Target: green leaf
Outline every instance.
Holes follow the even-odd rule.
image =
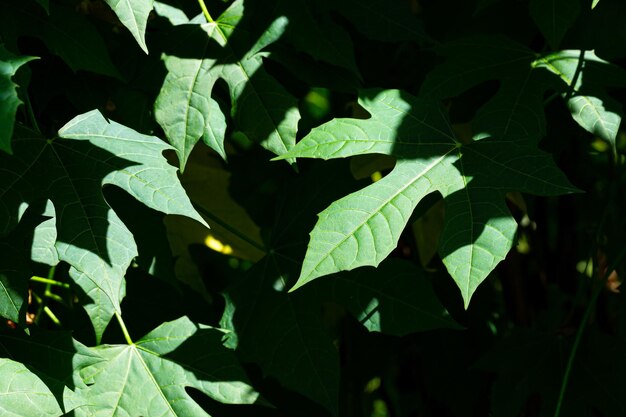
[[[118,17],[120,21],[130,32],[145,53],[149,53],[147,47],[145,40],[145,33],[149,14],[153,8],[153,0],[105,0],[107,4],[111,7]]]
[[[530,9],[530,15],[548,42],[551,48],[557,49],[567,31],[575,22],[580,12],[580,0],[531,0],[529,5]]]
[[[319,60],[347,69],[358,76],[359,72],[354,55],[352,42],[347,31],[335,23],[327,16],[318,10],[320,4],[298,0],[283,0],[277,5],[278,11],[273,11],[272,15],[282,14],[288,17],[290,22],[285,35],[297,50],[307,53]]]
[[[314,286],[309,292],[287,293],[287,288],[295,281],[305,248],[306,235],[315,222],[315,213],[335,198],[354,189],[355,182],[345,161],[334,161],[328,164],[321,164],[286,183],[279,191],[278,214],[275,218],[268,241],[267,255],[225,290],[226,308],[220,325],[230,330],[229,345],[235,347],[243,360],[258,363],[265,375],[275,378],[284,386],[296,391],[323,406],[335,416],[338,412],[339,388],[339,359],[321,315],[322,307],[320,303],[328,300],[329,293]],[[305,403],[302,407],[308,412],[310,405]]]
[[[243,360],[258,363],[265,374],[278,379],[281,384],[314,400],[328,409],[333,415],[337,415],[339,392],[339,359],[335,348],[321,320],[319,304],[308,294],[297,295],[287,294],[285,290],[285,282],[290,282],[295,275],[298,264],[282,256],[272,254],[257,263],[240,282],[230,287],[225,295],[227,305],[221,325],[232,331],[230,345],[236,347]]]
[[[422,27],[422,23],[413,16],[406,2],[378,0],[344,0],[342,1],[329,1],[329,7],[334,8],[347,18],[361,33],[370,38],[386,42],[409,41],[415,41],[420,43],[431,40]]]
[[[183,24],[190,22],[187,16],[182,10],[165,3],[157,1],[154,1],[154,4],[153,4],[155,12],[160,16],[165,17],[173,26]]]
[[[16,323],[22,323],[21,317],[26,313],[23,310],[25,300],[27,296],[27,281],[30,276],[28,265],[24,259],[22,251],[16,249],[14,243],[9,239],[0,239],[0,316],[9,319]]]
[[[532,64],[536,68],[542,68],[556,75],[563,84],[557,86],[557,91],[564,91],[563,95],[574,120],[584,129],[606,141],[611,145],[614,153],[616,153],[616,140],[623,113],[622,105],[609,96],[605,90],[606,86],[626,86],[626,71],[597,57],[593,51],[566,50],[553,53],[538,59]]]
[[[51,8],[49,19],[45,20],[45,24],[41,38],[52,52],[62,58],[73,71],[86,70],[120,79],[121,75],[110,59],[104,42],[93,26],[84,17],[79,15],[72,9],[53,4]],[[29,24],[38,24],[34,21]]]
[[[63,414],[55,398],[43,382],[34,374],[29,371],[24,365],[9,359],[0,358],[0,399],[0,411],[2,415],[11,416],[60,416]]]
[[[0,12],[11,19],[4,21],[4,25],[9,26],[8,30],[14,30],[16,37],[25,35],[34,36],[42,40],[50,51],[61,58],[73,71],[84,70],[121,79],[121,75],[110,59],[105,43],[93,25],[73,9],[53,2],[50,6],[50,11],[49,15],[44,12],[41,7],[35,6],[30,2],[0,2]]]
[[[281,157],[312,157],[326,159],[351,156],[366,153],[379,153],[392,155],[399,159],[393,171],[382,179],[359,191],[336,201],[320,214],[318,222],[313,230],[300,276],[293,290],[321,276],[366,265],[376,266],[396,247],[399,237],[418,202],[431,192],[438,191],[444,196],[446,207],[446,221],[439,249],[443,262],[460,289],[466,306],[476,288],[508,253],[515,235],[516,225],[504,202],[505,192],[515,190],[542,195],[553,195],[575,191],[547,155],[522,141],[502,140],[498,138],[487,138],[464,145],[456,140],[442,109],[431,102],[417,99],[405,93],[394,90],[369,90],[362,93],[359,103],[373,116],[368,120],[336,119],[312,130],[291,152]]]
[[[12,78],[20,67],[30,61],[38,58],[26,56],[16,56],[8,51],[0,43],[0,150],[11,154],[11,140],[16,112],[18,107],[22,102],[18,97],[17,90],[18,85],[12,82]]]
[[[596,7],[600,0],[593,0],[592,3],[591,8],[592,10]]]
[[[321,280],[316,289],[320,301],[332,301],[344,306],[370,331],[374,331],[401,336],[416,332],[442,328],[460,328],[457,324],[451,319],[437,298],[425,273],[408,262],[397,259],[389,259],[381,264],[379,268],[362,268],[335,276],[331,279]]]
[[[164,58],[168,73],[155,104],[155,117],[165,132],[168,139],[176,149],[182,171],[191,150],[200,138],[210,147],[225,158],[224,146],[225,118],[216,101],[211,96],[215,83],[220,79],[224,80],[230,89],[231,113],[238,129],[251,139],[261,143],[264,147],[278,155],[285,153],[294,145],[299,115],[295,99],[274,79],[266,73],[262,66],[263,53],[259,52],[282,35],[287,21],[279,18],[257,41],[242,40],[246,35],[239,32],[231,38],[243,14],[243,1],[235,1],[215,22],[198,25],[183,25],[173,28],[172,39],[180,39],[176,49]]]
[[[27,210],[23,206],[24,212],[20,214],[20,224],[6,236],[0,238],[0,317],[4,317],[19,325],[23,325],[25,320],[28,295],[28,279],[33,275],[29,263],[29,256],[31,252],[31,244],[35,246],[35,233],[42,224],[43,217],[34,214],[34,210]]]
[[[84,400],[77,392],[87,387],[76,371],[104,360],[91,350],[74,339],[69,332],[49,332],[36,328],[30,328],[30,336],[15,330],[3,330],[0,334],[0,355],[10,358],[28,366],[31,371],[40,378],[54,396],[66,413],[83,404]]]
[[[531,63],[537,55],[526,47],[501,36],[473,36],[449,42],[438,47],[437,52],[446,58],[446,61],[430,71],[420,89],[419,97],[438,99],[453,97],[485,81],[496,79],[514,79],[527,74]]]
[[[234,404],[244,404],[253,403],[259,395],[248,385],[245,373],[238,363],[233,352],[223,347],[221,340],[224,335],[221,330],[194,324],[188,318],[184,317],[174,321],[164,323],[132,345],[103,345],[93,350],[105,360],[81,369],[80,373],[88,387],[85,393],[87,405],[76,410],[76,416],[104,415],[109,416],[125,415],[136,416],[209,416],[187,393],[185,387],[192,387],[220,402]]]
[[[472,129],[475,135],[499,137],[499,139],[517,141],[526,140],[533,143],[538,143],[546,134],[546,123],[544,109],[543,97],[546,84],[541,75],[529,69],[524,76],[518,78],[503,80],[495,96],[488,101],[485,105],[481,107],[472,121]]]
[[[18,209],[21,204],[50,199],[55,207],[57,236],[55,246],[59,259],[71,264],[70,275],[89,299],[85,307],[92,321],[98,341],[114,312],[119,312],[119,304],[124,295],[124,273],[137,251],[132,235],[103,198],[102,185],[109,184],[118,186],[149,207],[167,214],[177,214],[190,217],[205,225],[204,220],[195,212],[176,175],[176,168],[168,164],[161,152],[172,148],[155,137],[146,136],[113,122],[108,122],[97,110],[76,117],[62,128],[58,134],[66,139],[46,140],[23,130],[14,140],[15,153],[12,158],[0,158],[5,173],[0,180],[1,206],[5,214],[0,225],[0,230],[4,233],[14,228],[18,218]]]

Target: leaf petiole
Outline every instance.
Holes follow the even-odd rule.
[[[198,0],[198,2],[207,21],[207,22],[212,23],[214,22],[204,2],[204,0]]]
[[[119,324],[126,341],[129,345],[134,345],[134,343],[131,338],[127,328],[119,312],[115,312],[115,316]]]
[[[33,276],[29,279],[34,282],[38,282],[48,284],[65,288],[70,288],[70,284],[62,282],[47,278],[37,276]]]

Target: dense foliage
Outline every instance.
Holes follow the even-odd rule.
[[[618,416],[626,414],[626,301],[619,287],[625,264],[626,134],[620,128],[626,91],[626,4],[620,0],[437,1],[431,0],[212,0],[0,0],[0,415],[5,416],[459,416]]]

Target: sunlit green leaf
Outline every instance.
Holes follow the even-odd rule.
[[[142,49],[148,54],[148,51],[145,40],[145,34],[148,16],[153,7],[153,0],[105,0],[108,5],[112,8],[122,23],[130,32]]]
[[[105,415],[110,416],[124,415],[135,416],[209,416],[186,392],[185,387],[194,388],[220,402],[235,404],[253,403],[258,395],[247,382],[246,376],[236,359],[233,352],[222,346],[221,340],[224,334],[217,329],[196,325],[184,316],[176,321],[164,323],[132,345],[103,345],[92,350],[105,359],[82,369],[80,373],[88,387],[83,394],[88,403],[75,411],[77,416]]]
[[[23,365],[10,359],[0,358],[0,411],[3,416],[11,417],[32,416],[60,416],[63,414],[55,398],[50,391],[36,375],[31,372]]]
[[[0,179],[1,207],[4,213],[0,228],[4,233],[13,229],[17,222],[19,205],[49,198],[56,212],[57,239],[55,245],[59,259],[71,265],[70,275],[83,290],[88,298],[85,307],[91,318],[99,339],[124,295],[123,275],[137,251],[132,235],[102,197],[102,186],[109,183],[118,186],[149,207],[170,214],[186,215],[204,224],[204,220],[195,212],[176,176],[176,168],[168,164],[162,153],[170,147],[157,138],[140,134],[121,125],[108,121],[96,110],[74,118],[58,132],[64,139],[47,140],[31,132],[21,131],[14,141],[15,153],[13,157],[1,159],[6,173]]]
[[[214,22],[203,24],[178,26],[172,33],[173,39],[181,39],[180,49],[176,54],[164,56],[168,74],[155,104],[155,117],[164,130],[169,140],[176,149],[182,170],[193,147],[200,138],[209,146],[225,158],[224,137],[226,125],[225,117],[218,104],[211,96],[215,83],[220,79],[225,81],[229,88],[231,104],[231,114],[239,130],[277,155],[287,152],[294,145],[299,115],[295,99],[274,79],[263,70],[261,50],[279,38],[285,30],[286,20],[279,18],[256,40],[241,40],[247,36],[235,30],[243,15],[243,1],[237,0]]]
[[[606,86],[626,86],[626,71],[597,57],[593,51],[566,50],[553,53],[538,59],[533,65],[537,68],[543,68],[556,75],[564,87],[559,89],[565,98],[573,118],[581,127],[611,144],[614,153],[616,151],[616,140],[623,113],[622,105],[610,97],[606,90]]]
[[[431,192],[438,191],[444,196],[446,207],[446,221],[439,249],[443,262],[461,290],[466,306],[477,287],[506,255],[512,245],[517,225],[503,201],[506,191],[518,190],[536,194],[551,195],[575,191],[546,154],[522,141],[503,140],[488,137],[465,146],[456,140],[442,109],[430,102],[419,100],[399,91],[369,91],[362,92],[360,103],[373,116],[368,120],[336,119],[313,130],[286,157],[313,157],[327,159],[367,153],[381,153],[395,156],[398,161],[393,171],[381,180],[332,204],[319,215],[319,221],[311,233],[311,238],[300,276],[295,289],[320,276],[365,265],[377,265],[396,247],[399,237],[418,202]]]

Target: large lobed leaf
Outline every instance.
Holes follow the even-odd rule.
[[[238,129],[251,139],[261,143],[264,147],[278,155],[285,153],[294,145],[299,115],[296,101],[276,80],[266,73],[262,66],[262,49],[279,38],[285,30],[287,19],[279,18],[256,40],[249,39],[250,35],[238,26],[244,15],[243,0],[237,0],[215,21],[203,24],[180,25],[174,28],[171,35],[178,45],[164,58],[168,73],[155,104],[155,118],[176,150],[183,170],[192,148],[201,138],[210,147],[225,158],[224,141],[226,119],[218,104],[211,96],[215,83],[220,79],[225,81],[230,92],[231,114]]]
[[[457,141],[440,106],[395,90],[369,90],[361,93],[360,104],[372,115],[368,120],[336,119],[313,130],[284,157],[340,158],[366,153],[381,153],[395,156],[399,160],[392,172],[378,182],[336,201],[320,214],[318,222],[313,230],[300,276],[293,290],[323,275],[367,265],[378,265],[396,246],[400,235],[419,201],[430,193],[437,191],[443,195],[446,206],[446,220],[439,251],[445,265],[460,289],[466,306],[477,287],[506,255],[512,245],[516,230],[516,224],[504,202],[505,193],[514,190],[543,195],[552,195],[576,191],[547,155],[525,141],[488,137],[465,145]]]
[[[269,241],[270,249],[265,257],[225,291],[226,305],[222,326],[232,331],[229,335],[229,342],[241,355],[243,360],[257,363],[266,376],[275,378],[283,385],[313,400],[334,414],[338,413],[339,389],[339,354],[331,339],[322,313],[329,304],[341,306],[349,312],[369,330],[398,335],[437,328],[454,328],[455,324],[437,299],[424,272],[403,261],[388,261],[378,269],[371,268],[339,274],[331,279],[319,280],[300,291],[291,293],[286,290],[295,282],[305,249],[306,235],[314,224],[315,214],[331,201],[355,189],[355,182],[344,160],[321,164],[286,185]]]
[[[0,209],[3,213],[0,224],[0,233],[5,234],[14,228],[19,219],[21,205],[50,200],[54,206],[57,236],[53,246],[60,260],[71,264],[70,275],[88,298],[85,307],[92,321],[98,341],[113,314],[120,311],[120,303],[125,293],[123,275],[137,251],[132,235],[102,196],[102,187],[107,184],[118,186],[149,207],[167,214],[178,214],[192,218],[206,224],[193,208],[176,175],[176,168],[168,164],[162,153],[171,147],[155,137],[143,135],[116,123],[108,121],[97,111],[92,111],[74,118],[59,131],[60,138],[47,140],[22,129],[14,140],[15,156],[0,158],[5,173],[0,179]]]
[[[236,404],[253,403],[258,395],[247,382],[246,375],[238,363],[233,352],[225,348],[221,342],[223,334],[220,330],[195,324],[184,317],[174,321],[164,323],[132,345],[102,345],[92,350],[105,359],[80,370],[80,375],[89,386],[82,394],[86,399],[86,404],[74,410],[77,416],[165,416],[170,417],[209,416],[186,392],[186,387],[192,387],[220,402]]]

